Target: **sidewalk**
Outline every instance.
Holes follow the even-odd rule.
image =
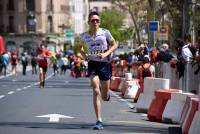
[[[2,75],[0,75],[0,79],[6,77],[14,75],[12,72],[12,67],[10,63],[7,67],[7,71],[6,76]],[[17,67],[17,74],[22,73],[22,64],[18,64]],[[27,71],[30,71],[32,69],[30,64],[29,66],[28,64],[27,69]]]

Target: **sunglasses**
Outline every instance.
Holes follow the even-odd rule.
[[[92,19],[91,22],[94,23],[94,22],[99,23],[101,21],[98,19]]]

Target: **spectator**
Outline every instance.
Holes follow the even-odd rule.
[[[35,55],[33,54],[32,53],[31,61],[32,71],[32,75],[35,74],[37,74],[37,59]]]
[[[1,62],[1,71],[0,69],[1,73],[0,71],[1,74],[3,70],[4,72],[3,73],[6,77],[7,67],[9,60],[9,56],[7,52],[4,52],[1,56],[0,58]]]
[[[26,75],[26,70],[28,63],[28,59],[27,54],[23,53],[22,53],[21,57],[22,69],[22,74],[25,75]]]
[[[185,60],[182,55],[182,49],[184,45],[184,41],[183,41],[180,39],[176,39],[175,42],[175,52],[177,56],[177,59],[174,59],[173,62],[171,62],[172,67],[175,63],[177,69],[179,78],[180,78],[184,75],[185,65]]]
[[[65,74],[68,66],[68,61],[69,63],[67,56],[63,55],[62,60],[61,58],[63,65],[62,63],[61,70],[61,74]]]
[[[138,73],[140,74],[138,74],[140,81],[140,83],[143,83],[144,82],[144,78],[147,77],[155,77],[155,67],[152,65],[151,65],[149,56],[147,55],[145,55],[143,59],[143,64],[140,65]]]
[[[17,68],[18,60],[18,56],[16,52],[12,52],[11,55],[11,59],[12,73],[15,73],[13,74],[17,75]]]
[[[191,62],[195,59],[194,58],[196,51],[194,47],[191,43],[191,35],[189,34],[185,34],[184,39],[185,43],[183,47],[182,48],[182,53],[181,51],[182,55],[182,56],[186,63],[187,62]]]
[[[169,62],[173,57],[169,50],[169,48],[168,44],[165,43],[161,45],[163,46],[160,47],[160,50],[157,56],[157,61]]]

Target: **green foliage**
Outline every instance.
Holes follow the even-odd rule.
[[[120,32],[122,31],[118,30],[122,27],[124,18],[125,18],[122,12],[121,12],[117,10],[113,9],[111,10],[107,10],[103,12],[100,14],[101,18],[101,27],[108,29],[111,33],[115,39],[116,40],[120,40],[121,36],[120,38]]]
[[[75,54],[79,53],[80,51],[81,46],[83,46],[84,49],[86,53],[88,52],[88,48],[86,44],[81,41],[80,36],[81,35],[77,35],[75,38],[73,50],[74,50]]]

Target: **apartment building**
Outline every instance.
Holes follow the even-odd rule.
[[[111,9],[112,5],[111,0],[90,0],[89,7],[90,5],[90,11],[94,11],[101,12],[108,9]]]
[[[42,33],[60,33],[61,31],[59,26],[65,25],[65,26],[69,27],[73,27],[73,20],[72,16],[73,6],[73,1],[71,0],[1,0],[0,7],[0,14],[2,17],[1,21],[0,19],[1,32],[16,33],[21,33],[19,34],[31,32]]]
[[[1,17],[0,22],[0,34],[4,34],[6,39],[6,44],[8,47],[10,43],[13,48],[19,48],[21,44],[22,47],[34,45],[32,44],[38,44],[41,39],[48,36],[53,34],[59,35],[65,34],[66,29],[79,33],[84,32],[86,27],[87,21],[87,16],[89,11],[88,7],[88,0],[1,0],[0,5],[0,13]],[[59,37],[59,38],[54,37],[54,39],[49,38],[57,45],[59,45],[65,41],[69,41],[69,39],[63,35],[63,38]],[[32,43],[31,45],[27,45],[27,42],[33,42],[33,38],[36,43]],[[73,38],[70,38],[70,42],[73,41]],[[29,36],[30,34],[31,32],[31,36]],[[15,47],[13,47],[14,43]],[[56,47],[59,48],[61,47]]]

